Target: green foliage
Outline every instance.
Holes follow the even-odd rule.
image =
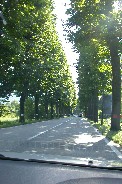
[[[7,25],[3,25],[2,28],[3,33],[0,37],[1,57],[0,56],[2,73],[0,74],[1,80],[0,84],[2,88],[0,92],[0,96],[3,97],[9,96],[11,92],[16,91],[16,95],[22,97],[20,102],[24,104],[25,102],[25,113],[21,111],[23,111],[22,105],[20,103],[20,114],[25,114],[25,118],[30,119],[34,118],[36,113],[34,108],[38,109],[33,103],[37,95],[42,103],[40,108],[39,106],[40,116],[44,116],[45,112],[44,110],[44,105],[45,99],[48,99],[48,104],[50,108],[52,101],[54,108],[57,104],[58,108],[62,103],[62,109],[65,107],[71,109],[75,107],[76,101],[74,85],[69,71],[69,67],[67,64],[67,60],[58,37],[55,26],[56,24],[56,18],[53,12],[53,4],[52,0],[37,0],[35,3],[35,0],[29,1],[25,0],[15,1],[8,1],[2,0],[1,4],[2,9],[1,9],[7,22]],[[33,107],[30,110],[29,106]],[[60,104],[58,103],[60,98]]]
[[[121,147],[122,145],[122,138],[121,140],[122,134],[122,130],[116,132],[114,131],[109,131],[107,137],[112,140],[116,143],[118,143]]]
[[[116,1],[112,0],[112,1],[103,0],[103,1],[93,0],[89,1],[85,0],[76,1],[78,0],[71,0],[70,7],[67,11],[69,18],[67,22],[66,29],[68,34],[68,38],[74,45],[75,49],[80,55],[78,65],[78,70],[79,78],[78,76],[79,92],[79,98],[80,108],[89,113],[93,116],[93,112],[89,112],[94,108],[90,108],[96,104],[93,104],[95,96],[96,96],[112,92],[113,106],[112,113],[115,114],[120,115],[120,61],[121,45],[119,42],[122,36],[121,27],[121,10],[120,6],[116,12],[115,5]],[[112,118],[111,127],[116,130],[120,129],[120,123],[119,119]],[[118,4],[121,5],[121,1],[117,1]],[[118,108],[115,107],[118,106]]]
[[[13,101],[10,103],[11,102],[1,103],[0,108],[0,115],[3,117],[18,117],[19,115],[19,105],[18,101],[15,100]]]
[[[2,104],[0,104],[0,117],[3,116],[5,116],[9,114],[9,110],[6,105]]]
[[[116,143],[118,143],[121,147],[122,145],[122,122],[121,125],[121,130],[117,131],[113,131],[109,129],[111,128],[110,125],[110,119],[105,120],[107,119],[105,119],[103,123],[103,125],[101,125],[101,121],[100,121],[97,123],[91,122],[92,124],[93,125],[104,135],[109,139]]]
[[[30,120],[35,118],[33,117],[35,116],[34,113],[34,98],[33,98],[30,97],[26,99],[25,104],[25,118]]]
[[[16,126],[20,126],[21,124],[18,120],[17,118],[7,117],[5,118],[0,118],[0,128],[4,128]],[[36,123],[38,121],[32,120],[26,120],[25,123],[26,124]]]
[[[5,128],[19,125],[21,124],[17,122],[19,121],[12,119],[11,119],[7,117],[7,120],[2,120],[0,117],[0,128]]]

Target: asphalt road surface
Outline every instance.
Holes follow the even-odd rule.
[[[47,154],[65,156],[69,156],[81,158],[88,158],[100,160],[105,161],[115,161],[122,163],[122,152],[114,146],[91,125],[88,121],[83,118],[77,117],[69,117],[67,118],[63,118],[52,120],[39,122],[31,124],[18,126],[9,128],[4,128],[0,129],[0,152],[9,152],[26,153]]]

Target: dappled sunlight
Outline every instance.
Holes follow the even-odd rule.
[[[10,134],[14,132],[12,132],[6,132],[3,134]]]
[[[51,135],[48,137],[53,138],[54,138],[54,135]]]
[[[72,127],[67,127],[64,129],[68,129]]]
[[[50,130],[53,132],[59,132],[56,130]]]
[[[69,122],[60,126],[55,126],[55,128],[50,128],[50,126],[48,131],[44,131],[43,127],[44,128],[48,127],[50,125],[44,126],[46,125],[38,126],[42,129],[41,133],[39,128],[39,133],[31,139],[27,139],[22,141],[18,140],[18,142],[14,139],[13,143],[8,140],[0,141],[0,147],[3,151],[7,152],[11,152],[22,153],[29,155],[35,155],[42,158],[44,154],[44,159],[46,159],[46,155],[50,157],[51,154],[52,156],[52,160],[53,160],[59,157],[63,159],[63,157],[72,159],[74,157],[75,163],[77,160],[82,162],[84,159],[90,161],[88,160],[93,160],[93,161],[95,165],[95,162],[106,162],[104,163],[110,162],[114,163],[116,161],[122,162],[121,161],[114,152],[109,145],[110,143],[109,141],[108,145],[105,141],[105,136],[103,136],[96,131],[87,121],[83,123],[84,122],[77,120],[79,119],[74,119],[74,121]],[[10,130],[7,133],[9,138],[9,132],[11,132]]]
[[[114,141],[110,141],[106,144],[109,146],[113,146],[113,145],[117,147],[120,147],[119,144],[112,142]]]
[[[72,126],[73,124],[76,125],[78,123],[71,123]]]
[[[86,125],[85,124],[84,128],[90,128],[90,126]]]
[[[36,150],[32,150],[32,153],[36,153],[37,151]]]
[[[94,143],[98,142],[104,138],[105,137],[101,136],[96,135],[98,136],[93,136],[89,134],[84,133],[81,135],[77,135],[77,137],[78,138],[74,139],[74,142],[78,144],[82,143],[86,143],[84,144],[89,143]]]
[[[37,127],[40,128],[46,128],[48,126],[39,126],[41,127]],[[37,126],[38,126],[38,125],[37,124]]]

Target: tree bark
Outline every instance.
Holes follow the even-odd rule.
[[[120,58],[118,52],[118,47],[119,43],[118,38],[114,37],[114,34],[112,38],[109,42],[110,53],[111,57],[112,73],[112,108],[111,125],[111,130],[115,130],[116,131],[120,130],[120,121],[121,105],[121,77],[120,62]]]
[[[21,93],[20,102],[20,117],[19,122],[24,123],[25,121],[24,114],[24,110],[25,96],[23,92]]]
[[[39,95],[37,94],[35,94],[35,119],[38,120],[39,118]]]
[[[48,103],[45,99],[45,118],[48,119]]]
[[[102,104],[101,111],[102,109],[101,116],[101,125],[103,125],[104,112],[104,93],[102,96]]]
[[[93,100],[93,96],[91,96],[89,100],[88,107],[88,119],[93,120],[95,119],[93,119],[94,109]]]
[[[57,101],[56,103],[56,116],[58,119],[59,115],[59,106]]]
[[[62,103],[63,102],[59,101],[59,116],[62,117]]]
[[[91,117],[91,120],[94,121],[94,93],[91,98],[91,115],[90,113]]]
[[[120,65],[119,48],[119,42],[118,38],[116,34],[117,26],[116,22],[112,16],[111,21],[109,20],[107,27],[108,32],[107,39],[106,38],[110,52],[111,59],[112,73],[112,106],[111,123],[111,130],[116,131],[120,130],[120,122],[121,104],[121,74]],[[106,1],[107,9],[111,11],[113,7],[112,6],[112,1]],[[107,14],[108,16],[108,13]]]
[[[50,102],[51,108],[51,119],[55,118],[54,117],[54,113],[53,104],[52,98],[51,100],[51,104]]]
[[[87,119],[87,105],[85,105],[84,111],[84,115]]]
[[[87,114],[87,118],[90,119],[91,107],[91,100],[89,98],[88,107]]]
[[[93,113],[94,118],[94,122],[98,122],[98,93],[97,88],[94,92],[94,113],[93,111],[94,115]]]
[[[2,34],[3,23],[3,20],[0,16],[0,38]],[[1,12],[1,8],[0,10]]]

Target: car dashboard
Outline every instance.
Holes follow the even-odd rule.
[[[1,159],[0,162],[0,184],[116,184],[121,184],[122,182],[122,171],[118,170],[108,169],[102,169],[94,167],[90,167],[88,166],[84,167],[80,166],[67,164],[49,162],[38,162],[34,161],[14,160]]]

